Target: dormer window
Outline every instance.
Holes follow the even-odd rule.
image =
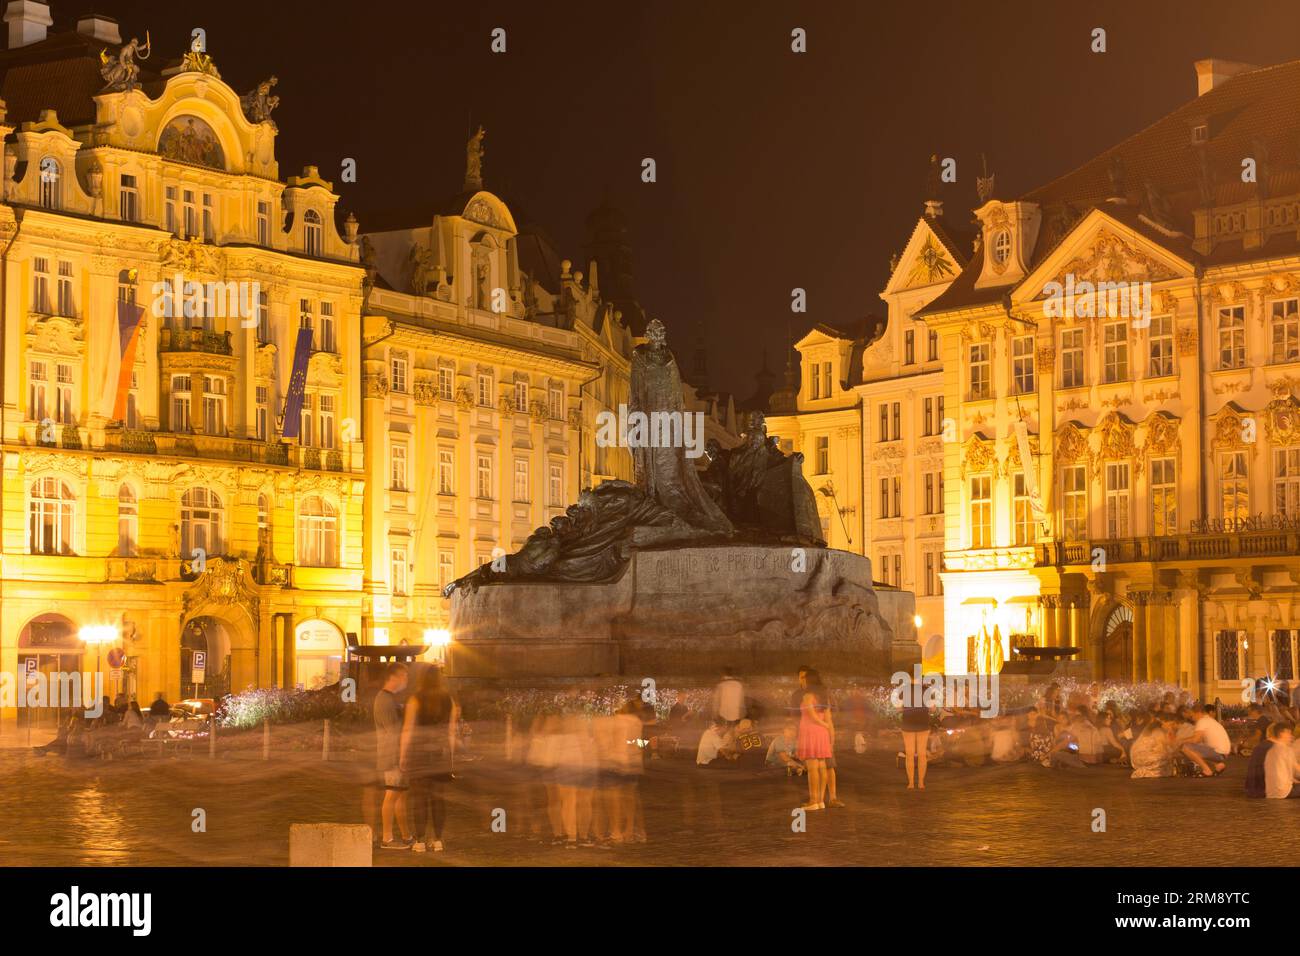
[[[991,244],[993,261],[999,265],[1005,264],[1010,257],[1012,248],[1012,240],[1010,231],[1006,229],[1001,229],[993,235]]]
[[[322,253],[323,235],[322,224],[320,214],[314,210],[308,209],[304,215],[305,247],[306,254],[318,257]]]
[[[1200,124],[1192,127],[1192,142],[1196,145],[1202,144],[1208,141],[1208,124]]]
[[[40,187],[39,200],[41,206],[47,209],[56,209],[60,208],[59,199],[59,182],[61,174],[60,164],[52,156],[46,156],[39,162],[39,183]]]

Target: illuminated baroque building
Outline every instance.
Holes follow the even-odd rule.
[[[171,698],[257,684],[312,682],[340,656],[345,633],[361,629],[363,446],[352,422],[361,418],[361,269],[354,244],[335,227],[336,196],[313,168],[280,182],[268,86],[242,97],[222,80],[210,57],[196,50],[155,75],[132,64],[130,53],[162,60],[162,51],[122,47],[115,22],[84,17],[72,31],[47,35],[49,10],[39,2],[8,5],[9,49],[2,57],[5,149],[0,227],[3,286],[3,571],[0,580],[0,669],[9,673],[94,668],[77,636],[82,627],[112,625],[121,634],[107,690],[136,692],[146,704],[157,689]],[[283,441],[283,414],[300,329],[311,329],[302,360],[302,419],[296,440]],[[194,649],[207,652],[202,689],[191,680]]]
[[[1208,698],[1239,699],[1242,678],[1267,674],[1294,679],[1300,623],[1300,126],[1300,61],[1265,69],[1211,60],[1196,63],[1200,95],[1164,118],[1059,179],[1016,199],[995,198],[991,178],[980,183],[979,249],[945,290],[915,315],[940,336],[944,402],[955,432],[944,446],[946,665],[951,672],[974,667],[979,632],[996,625],[1004,644],[1074,645],[1096,676],[1176,681]],[[1138,283],[1130,301],[1108,294],[1088,300],[1085,283]]]

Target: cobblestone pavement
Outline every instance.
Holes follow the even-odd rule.
[[[1247,801],[1242,792],[1244,761],[1236,758],[1222,779],[1131,780],[1122,768],[1050,771],[1038,766],[932,767],[925,791],[907,791],[891,751],[840,755],[840,792],[848,808],[809,813],[806,833],[791,832],[792,810],[807,797],[803,783],[778,773],[698,770],[688,758],[651,761],[641,787],[648,843],[610,850],[558,847],[529,837],[528,778],[493,755],[457,769],[461,778],[453,787],[443,855],[376,850],[376,864],[416,866],[531,865],[1252,865],[1293,863],[1294,845],[1263,835],[1290,832],[1300,821],[1300,801]],[[0,755],[0,865],[283,865],[288,863],[288,827],[293,822],[359,822],[361,814],[359,781],[371,765],[363,752],[328,762],[304,753],[278,755],[264,763],[256,754],[79,761],[10,749]],[[506,809],[507,833],[491,832],[492,810]],[[192,810],[206,811],[207,833],[191,832]],[[1094,807],[1106,811],[1106,833],[1092,832]],[[534,815],[544,828],[544,809]]]

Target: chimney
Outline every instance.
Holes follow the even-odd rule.
[[[1209,58],[1196,61],[1194,65],[1197,74],[1198,96],[1203,95],[1210,91],[1219,87],[1232,77],[1238,74],[1259,70],[1256,65],[1216,58]]]
[[[12,50],[46,40],[47,28],[53,23],[48,4],[34,0],[13,0],[7,5],[3,20],[9,24],[8,48]]]
[[[76,23],[77,33],[108,44],[120,45],[122,42],[117,21],[107,16],[96,14],[89,14],[79,17]]]

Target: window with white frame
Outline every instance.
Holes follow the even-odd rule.
[[[301,408],[299,435],[299,443],[301,447],[312,447],[314,443],[314,421],[313,406],[315,398],[314,393],[309,392],[304,395]]]
[[[1103,330],[1103,381],[1107,383],[1123,382],[1129,379],[1128,344],[1128,336],[1129,320],[1106,323]]]
[[[57,313],[60,317],[76,318],[74,294],[73,264],[68,261],[59,261],[58,267],[57,290]]]
[[[934,408],[934,401],[933,397],[927,397],[923,399],[923,427],[922,436],[930,436],[936,434],[936,428],[933,416]]]
[[[974,343],[969,348],[969,364],[970,388],[969,395],[971,400],[979,400],[991,398],[991,343]]]
[[[439,588],[444,588],[455,579],[455,570],[454,555],[453,551],[444,549],[439,551],[438,560]]]
[[[514,403],[516,412],[526,413],[528,409],[528,383],[518,379],[515,383],[515,398]]]
[[[903,364],[908,365],[915,364],[915,330],[909,329],[904,331],[904,353]]]
[[[563,420],[565,413],[565,399],[563,386],[553,384],[548,389],[548,408],[549,416],[555,420]]]
[[[171,415],[170,422],[172,431],[178,433],[188,433],[192,432],[191,415],[192,391],[191,375],[185,374],[174,374],[171,378],[170,392],[171,398]]]
[[[514,466],[513,500],[517,502],[527,502],[529,498],[530,481],[529,476],[529,462],[525,459],[515,459]]]
[[[477,457],[477,496],[481,499],[492,499],[494,487],[492,468],[492,456],[479,453]]]
[[[138,536],[138,503],[136,494],[130,485],[124,483],[119,487],[118,498],[118,536],[117,555],[124,557],[135,556],[137,552]]]
[[[269,306],[269,292],[259,290],[256,308],[257,329],[256,336],[258,346],[271,344],[271,328]]]
[[[936,596],[938,583],[937,570],[937,554],[933,551],[926,551],[924,555],[923,594],[927,596]]]
[[[304,229],[305,251],[308,256],[321,256],[323,247],[323,229],[321,216],[315,209],[308,209],[304,215]]]
[[[391,579],[392,594],[396,596],[404,596],[408,594],[408,581],[409,561],[406,547],[394,547],[390,549]]]
[[[309,298],[300,298],[300,312],[299,329],[307,329],[312,330],[311,348],[315,351],[315,332],[314,309],[313,304]]]
[[[1033,544],[1036,537],[1036,527],[1024,472],[1016,472],[1013,478],[1013,541],[1015,546],[1024,546]]]
[[[450,495],[454,493],[454,451],[450,449],[439,449],[438,482],[439,494]]]
[[[222,376],[203,376],[203,398],[204,432],[209,435],[220,436],[225,434],[226,410],[226,379]]]
[[[392,392],[402,394],[406,393],[408,388],[408,359],[406,353],[396,352],[391,355],[390,368],[390,386]]]
[[[47,416],[49,383],[48,378],[48,364],[44,361],[30,361],[28,368],[28,404],[29,420],[36,421],[43,421]]]
[[[1036,386],[1034,345],[1035,341],[1033,336],[1017,336],[1012,341],[1012,366],[1013,386],[1016,394],[1028,394],[1033,392]]]
[[[59,363],[56,367],[56,383],[55,388],[56,410],[56,420],[61,424],[76,424],[76,411],[74,405],[75,383],[75,367],[69,364]]]
[[[1234,451],[1221,454],[1219,465],[1219,485],[1222,519],[1226,523],[1234,521],[1244,521],[1250,517],[1248,478],[1248,460],[1246,451]]]
[[[257,385],[255,389],[255,399],[256,411],[255,418],[256,436],[259,441],[269,441],[270,430],[269,387],[265,385]]]
[[[829,455],[829,436],[822,435],[815,438],[815,469],[814,473],[818,475],[824,475],[829,474],[830,470]]]
[[[938,510],[936,506],[938,501],[937,491],[939,474],[930,472],[923,475],[923,514],[936,514]]]
[[[319,349],[324,352],[333,353],[337,351],[336,338],[336,329],[333,303],[326,301],[320,302]]]
[[[1149,353],[1148,376],[1154,378],[1174,375],[1174,321],[1171,315],[1152,317],[1148,331]]]
[[[178,202],[177,186],[169,185],[165,187],[164,224],[165,231],[177,236],[179,219],[177,208]]]
[[[336,448],[335,408],[336,404],[336,397],[332,394],[320,394],[317,401],[318,409],[318,430],[320,447],[327,450]]]
[[[1245,367],[1246,355],[1245,332],[1245,306],[1221,307],[1218,311],[1218,328],[1219,368],[1226,369]]]
[[[270,246],[271,203],[260,199],[257,203],[257,243],[261,246]]]
[[[215,243],[215,218],[212,194],[204,193],[202,199],[202,210],[203,240],[208,243]]]
[[[1281,448],[1273,450],[1274,468],[1274,508],[1277,515],[1295,518],[1300,517],[1300,446]]]
[[[33,291],[31,308],[34,313],[44,315],[51,314],[50,275],[49,259],[37,256],[33,261]]]
[[[336,567],[339,563],[338,534],[338,510],[318,494],[304,498],[299,510],[298,522],[299,564],[310,567]]]
[[[1062,491],[1062,528],[1066,540],[1085,540],[1088,532],[1087,523],[1088,512],[1087,507],[1086,465],[1081,464],[1063,466],[1061,473]]]
[[[822,377],[822,398],[829,398],[833,396],[833,363],[830,361],[825,361],[821,363]]]
[[[1167,536],[1176,534],[1178,525],[1177,512],[1176,460],[1172,457],[1152,458],[1150,465],[1150,487],[1152,502],[1152,536]]]
[[[1080,328],[1071,328],[1061,332],[1061,388],[1081,387],[1084,383],[1084,330]]]
[[[34,554],[68,555],[74,553],[74,522],[76,499],[71,487],[64,481],[56,477],[37,478],[31,485],[28,510],[29,524],[29,551]]]
[[[992,487],[991,476],[983,475],[970,478],[970,507],[971,549],[977,549],[992,547]]]
[[[119,216],[122,221],[129,222],[139,222],[139,195],[136,178],[133,174],[122,174],[120,181],[119,204]]]
[[[820,365],[814,364],[812,367],[812,373],[809,379],[809,396],[811,400],[816,400],[821,398],[821,381],[819,369]]]
[[[407,457],[408,447],[405,442],[393,441],[390,450],[390,489],[398,491],[406,491],[408,478],[408,462]]]
[[[194,190],[182,190],[183,238],[195,238],[199,237],[198,218],[198,208],[196,204]]]
[[[493,375],[488,372],[479,372],[477,376],[477,405],[484,407],[491,407],[493,403]]]
[[[564,483],[563,466],[557,463],[553,463],[549,465],[548,486],[548,506],[553,507],[562,507],[564,498],[563,487]]]
[[[40,187],[39,192],[39,203],[42,208],[53,209],[60,209],[60,184],[62,176],[61,164],[51,156],[44,156],[38,164],[38,170]]]
[[[1009,230],[1003,229],[994,233],[991,244],[993,261],[1000,265],[1006,263],[1011,255],[1012,247],[1012,238]]]
[[[447,365],[440,365],[438,369],[438,384],[439,396],[442,400],[449,401],[454,398],[454,368]]]
[[[1105,505],[1107,536],[1112,539],[1125,538],[1129,536],[1130,492],[1130,465],[1125,462],[1108,462],[1105,466]]]
[[[928,350],[927,361],[938,361],[939,357],[939,333],[931,329],[928,333]]]
[[[181,545],[183,558],[190,559],[196,549],[200,549],[207,555],[216,555],[222,553],[223,536],[222,532],[224,511],[220,497],[209,489],[201,487],[188,490],[182,495],[181,520]]]
[[[1273,302],[1271,310],[1271,362],[1276,363],[1295,362],[1300,360],[1300,299],[1291,298]]]

